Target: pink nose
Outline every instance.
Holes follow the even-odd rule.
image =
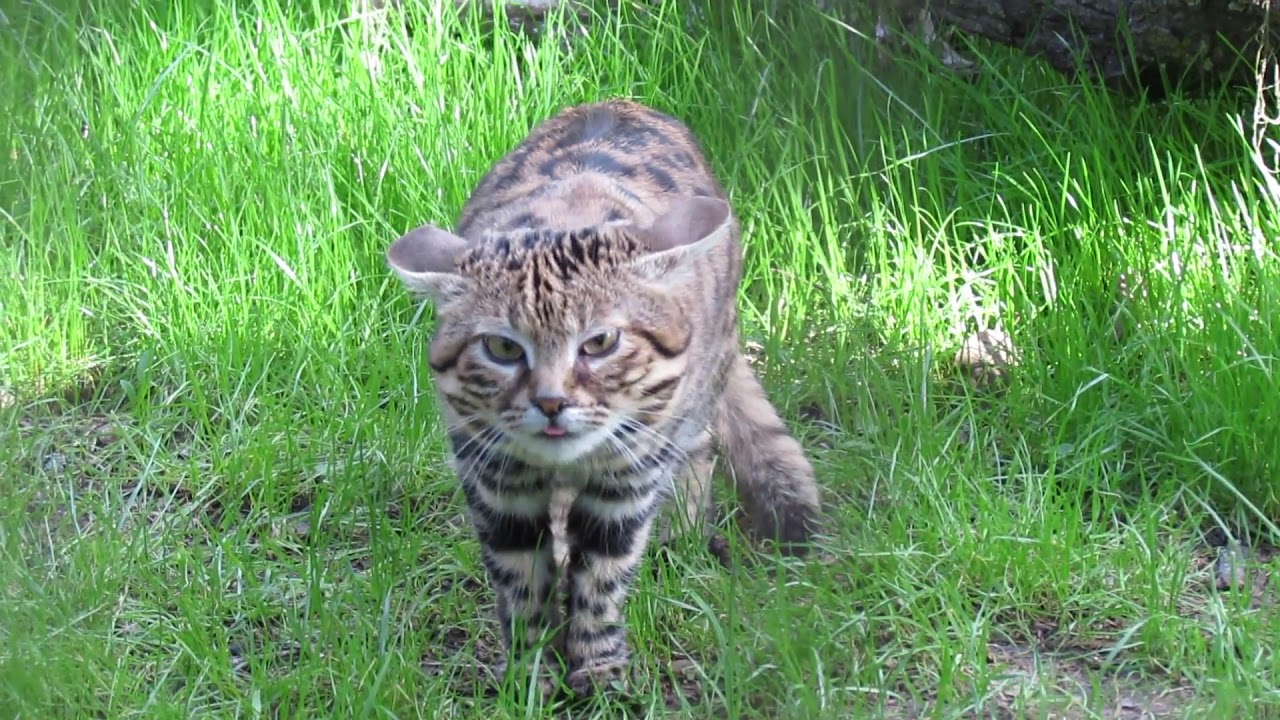
[[[549,418],[554,418],[561,413],[566,406],[569,405],[569,400],[561,396],[545,396],[535,398],[531,401]]]

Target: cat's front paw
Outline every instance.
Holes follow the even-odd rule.
[[[629,662],[625,660],[616,660],[585,667],[574,670],[569,674],[567,681],[570,691],[579,696],[589,696],[599,693],[624,692],[628,683],[628,676]]]

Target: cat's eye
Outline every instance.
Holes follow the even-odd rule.
[[[482,340],[483,347],[488,356],[494,361],[501,364],[512,364],[521,360],[524,356],[524,350],[520,344],[506,337],[499,335],[485,335]]]
[[[584,342],[580,347],[581,354],[591,357],[598,357],[606,355],[616,349],[619,343],[620,337],[620,332],[616,329],[602,332],[595,335]]]

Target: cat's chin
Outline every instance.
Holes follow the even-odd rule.
[[[526,460],[545,467],[556,468],[571,466],[583,460],[601,446],[601,434],[598,430],[553,437],[541,434],[522,438],[519,447],[520,453],[526,456]]]

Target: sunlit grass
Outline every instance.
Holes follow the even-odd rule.
[[[701,138],[747,229],[743,317],[772,396],[811,450],[831,507],[829,556],[774,575],[748,566],[729,572],[691,543],[641,577],[628,613],[640,668],[654,676],[636,691],[640,708],[681,707],[687,717],[987,717],[1003,706],[1022,716],[1110,716],[1118,693],[1153,699],[1173,688],[1172,710],[1198,717],[1274,712],[1279,700],[1274,595],[1213,592],[1203,530],[1265,529],[1280,516],[1276,442],[1280,219],[1235,124],[1248,99],[1231,94],[1152,105],[1063,78],[1015,54],[966,48],[983,70],[972,82],[921,61],[884,65],[864,40],[802,4],[724,3],[692,19],[673,4],[598,22],[572,42],[536,42],[432,6],[377,35],[339,6],[179,2],[27,4],[0,29],[0,703],[13,717],[543,717],[552,715],[513,686],[485,699],[471,681],[496,640],[477,552],[449,473],[422,352],[431,315],[410,303],[384,267],[384,247],[420,222],[450,223],[480,174],[536,122],[568,104],[623,94],[684,118]],[[982,394],[957,381],[950,360],[968,334],[999,325],[1022,354],[1002,394]],[[1117,303],[1120,274],[1134,278],[1133,300]]]

